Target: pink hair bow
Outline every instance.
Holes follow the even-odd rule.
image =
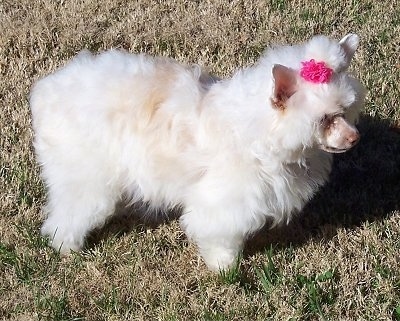
[[[327,66],[325,62],[317,62],[316,63],[314,59],[310,59],[312,60],[302,62],[302,67],[300,71],[300,76],[307,81],[314,83],[327,83],[329,82],[333,72],[333,70]]]

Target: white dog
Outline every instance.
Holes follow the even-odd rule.
[[[294,213],[299,211],[327,179],[331,168],[331,153],[344,152],[356,144],[360,136],[354,125],[364,101],[364,91],[360,83],[346,73],[359,41],[358,35],[350,34],[338,42],[319,35],[300,46],[285,46],[268,49],[256,65],[236,72],[231,79],[216,80],[196,67],[187,67],[167,58],[155,58],[113,50],[94,56],[85,50],[63,68],[37,82],[32,91],[30,99],[32,110],[36,152],[48,190],[48,201],[45,211],[48,216],[42,228],[42,234],[50,237],[52,246],[62,252],[80,249],[88,232],[104,223],[114,212],[116,203],[125,197],[131,202],[144,201],[152,211],[180,206],[183,210],[179,221],[188,237],[196,243],[203,258],[211,269],[226,268],[232,264],[248,236],[261,228],[269,217],[276,223],[287,222]]]

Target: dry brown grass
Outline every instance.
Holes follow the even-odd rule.
[[[189,320],[400,320],[400,212],[400,110],[398,106],[400,75],[399,47],[400,41],[400,5],[398,1],[316,1],[253,0],[245,1],[133,1],[107,0],[101,1],[1,0],[0,5],[0,126],[1,130],[0,179],[0,319],[9,320]],[[337,158],[331,181],[291,225],[280,230],[264,231],[252,241],[239,269],[221,277],[209,272],[198,258],[194,247],[188,243],[175,221],[153,228],[126,224],[120,233],[121,224],[116,219],[93,237],[94,243],[85,252],[62,258],[48,248],[38,234],[45,193],[40,181],[32,150],[29,106],[27,99],[32,82],[57,68],[83,48],[95,51],[116,47],[135,52],[171,56],[181,61],[205,65],[218,76],[228,76],[238,67],[254,62],[265,46],[271,43],[292,43],[302,41],[319,32],[338,38],[350,31],[360,33],[362,42],[352,68],[369,90],[365,115],[361,121],[362,142],[350,153]]]

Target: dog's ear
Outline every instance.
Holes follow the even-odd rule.
[[[357,48],[359,44],[359,36],[356,34],[348,34],[339,41],[339,45],[341,46],[345,53],[346,65],[346,69],[350,63],[351,59],[352,59]]]
[[[279,64],[275,64],[272,69],[272,73],[274,82],[273,94],[271,100],[274,106],[280,109],[285,109],[287,100],[295,93],[297,89],[296,72],[292,69]]]

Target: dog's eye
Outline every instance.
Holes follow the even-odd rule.
[[[327,114],[322,117],[320,121],[320,126],[325,130],[329,129],[332,125],[334,123],[335,117],[329,114]]]

